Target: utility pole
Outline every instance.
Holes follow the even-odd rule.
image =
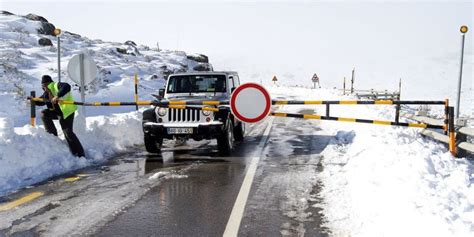
[[[463,65],[464,52],[465,36],[466,32],[467,34],[468,28],[468,27],[464,25],[462,27],[461,25],[460,32],[462,33],[461,48],[460,66],[457,93],[456,113],[456,118],[459,118],[460,111],[460,107],[461,87],[462,83]]]

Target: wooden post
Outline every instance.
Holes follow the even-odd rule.
[[[36,114],[35,101],[32,99],[30,101],[30,107],[31,105],[30,112],[30,125],[33,127],[35,127],[36,123]],[[36,97],[36,95],[35,91],[31,91],[30,94],[31,98],[34,98]]]
[[[343,86],[343,95],[345,95],[346,85],[346,77],[344,77]]]
[[[138,76],[139,75],[135,74],[134,81],[134,87],[135,91],[134,98],[136,104],[137,102],[136,106],[136,110],[138,110]]]
[[[351,95],[354,91],[354,87],[355,73],[355,69],[354,67],[352,71],[351,86]]]
[[[401,106],[402,105],[398,104],[396,106],[396,114],[395,119],[396,123],[399,123],[399,119],[400,115]],[[401,97],[401,79],[400,77],[399,84],[399,88],[398,95],[395,96],[395,99],[399,101]]]

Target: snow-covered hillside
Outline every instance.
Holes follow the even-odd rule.
[[[72,157],[65,142],[57,144],[57,138],[45,133],[44,128],[32,128],[27,125],[29,121],[29,105],[25,99],[32,89],[41,95],[40,77],[47,73],[57,80],[57,58],[56,37],[51,35],[55,27],[41,16],[32,15],[19,16],[3,11],[0,14],[0,182],[0,195],[46,179],[50,177],[106,160],[114,153],[122,151],[128,147],[142,143],[140,112],[133,112],[136,107],[99,107],[86,109],[87,121],[85,125],[79,118],[75,122],[75,130],[86,148],[86,153],[90,160],[79,160]],[[74,85],[67,75],[67,64],[71,57],[79,53],[85,53],[91,56],[97,64],[99,73],[96,81],[89,85],[86,95],[86,101],[133,101],[134,89],[133,77],[135,73],[139,75],[139,94],[141,100],[152,99],[151,95],[164,85],[166,77],[169,73],[211,69],[207,56],[199,54],[186,54],[185,52],[154,49],[128,41],[124,43],[108,42],[90,39],[64,30],[61,36],[61,68],[62,79]],[[77,85],[73,93],[76,99],[80,98]],[[40,46],[40,40],[42,44],[52,42],[51,46]],[[127,114],[113,115],[122,112],[132,112]]]
[[[136,72],[140,78],[140,91],[141,99],[151,99],[150,93],[157,91],[164,83],[164,79],[169,73],[199,70],[205,70],[213,67],[208,63],[208,59],[205,55],[195,54],[188,55],[184,52],[163,50],[137,44],[132,41],[121,43],[90,39],[68,31],[64,28],[61,37],[61,76],[63,80],[72,84],[67,75],[67,64],[72,57],[79,53],[85,53],[91,56],[97,64],[99,73],[96,81],[88,86],[86,100],[133,101],[133,76]],[[0,117],[6,117],[13,118],[15,125],[22,125],[28,122],[26,101],[24,99],[31,90],[41,93],[40,80],[42,75],[48,74],[57,79],[57,51],[56,37],[46,34],[39,34],[39,32],[51,33],[48,29],[55,27],[44,18],[35,15],[17,16],[2,10],[0,17],[0,97],[2,103],[0,107]],[[95,115],[102,114],[102,108],[99,112],[93,108],[87,111],[89,115]],[[130,108],[113,108],[108,111],[122,112],[134,109]],[[76,98],[79,98],[77,85],[75,89]]]

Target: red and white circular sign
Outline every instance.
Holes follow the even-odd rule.
[[[265,118],[269,114],[271,105],[271,100],[270,95],[266,89],[262,86],[258,84],[254,83],[245,83],[235,89],[231,96],[230,105],[232,114],[241,121],[248,123],[255,123],[260,121]]]

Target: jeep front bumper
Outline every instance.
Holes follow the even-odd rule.
[[[147,122],[143,123],[143,129],[145,134],[149,134],[153,136],[161,136],[164,138],[172,139],[175,136],[188,136],[192,137],[196,139],[211,139],[215,137],[222,132],[223,127],[223,123],[219,121],[212,121],[214,122],[202,123],[163,123]],[[189,133],[175,133],[170,131],[177,128],[179,129],[184,128],[189,128],[193,131]]]

